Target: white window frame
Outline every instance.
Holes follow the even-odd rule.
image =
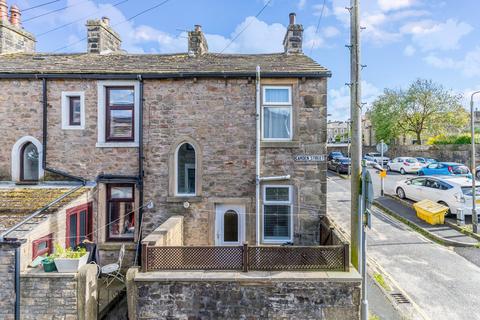
[[[61,93],[61,105],[62,115],[61,113],[62,121],[62,130],[85,130],[85,95],[83,91],[66,91]],[[70,125],[70,97],[80,97],[80,125]]]
[[[118,80],[112,80],[110,81],[98,81],[97,84],[98,99],[97,130],[97,140],[96,147],[139,147],[139,131],[140,101],[139,93],[140,93],[139,81],[133,80],[134,81]],[[134,141],[129,141],[123,142],[119,141],[111,142],[106,141],[106,87],[114,87],[117,86],[123,87],[126,86],[134,86]]]
[[[182,197],[193,197],[197,196],[197,188],[198,170],[197,166],[198,160],[197,162],[198,156],[197,151],[194,145],[188,142],[182,142],[176,147],[174,161],[174,168],[175,172],[174,179],[174,192],[175,196]],[[188,144],[194,149],[195,153],[195,164],[193,167],[191,164],[187,164],[185,168],[185,174],[189,173],[188,172],[188,169],[194,168],[195,170],[195,192],[193,193],[179,193],[178,190],[178,154],[180,147],[184,145],[184,144]],[[185,176],[185,182],[187,182],[187,176]]]
[[[263,141],[291,141],[293,138],[293,113],[292,90],[292,86],[270,85],[263,85],[262,88],[262,97],[261,120],[262,118],[261,125],[261,136]],[[265,123],[264,111],[265,107],[274,108],[274,107],[283,108],[290,108],[290,127],[289,129],[290,133],[290,137],[286,138],[266,138],[264,134],[264,121]],[[289,102],[266,102],[266,95],[265,93],[267,89],[288,89]]]
[[[281,244],[288,242],[293,242],[293,189],[291,185],[268,185],[263,185],[262,190],[263,195],[262,196],[263,203],[262,204],[262,243]],[[275,239],[271,239],[265,238],[265,205],[290,205],[289,230],[289,237],[287,238]],[[288,188],[289,201],[266,201],[266,188]]]

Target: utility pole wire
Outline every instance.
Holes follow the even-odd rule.
[[[251,20],[235,37],[222,49],[220,53],[222,53],[238,38],[253,22],[253,20]],[[255,16],[255,18],[258,18],[270,3],[273,0],[268,0],[268,1]]]
[[[35,36],[38,38],[55,31],[83,20],[90,17],[96,13],[100,11],[101,10],[97,10],[88,15],[70,22],[54,28],[46,31]],[[111,5],[114,7],[118,6],[124,3],[130,1],[128,0],[123,0]]]
[[[129,21],[139,16],[157,8],[169,2],[171,0],[164,0],[158,4],[148,8],[138,13],[133,16],[126,19],[118,23],[113,25],[112,27],[114,27]],[[79,43],[87,39],[87,37],[84,37],[74,42],[62,47],[58,48],[53,51],[54,53]]]
[[[88,2],[90,0],[86,0],[84,1],[78,2],[72,5],[69,5],[61,8],[46,12],[42,14],[26,19],[22,22],[28,22],[35,19],[45,16],[58,12],[77,6],[84,3]]]
[[[22,13],[26,11],[27,11],[41,7],[47,5],[61,1],[59,0],[54,0],[52,1],[51,1],[41,4],[34,6],[28,8],[22,9],[21,10]]]
[[[326,0],[324,0],[323,3],[320,15],[317,23],[316,28],[314,35],[315,37],[318,34],[320,23],[322,19],[323,16],[326,3]],[[314,40],[312,40],[312,44],[309,53],[309,55],[311,55],[313,48],[314,44]]]

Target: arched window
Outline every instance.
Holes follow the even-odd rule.
[[[194,147],[189,143],[182,143],[177,149],[175,157],[176,183],[176,194],[179,195],[193,196],[196,195],[196,152]]]
[[[27,141],[22,147],[20,154],[20,181],[38,181],[39,177],[39,153],[36,147],[33,143]]]
[[[12,147],[11,160],[11,165],[12,181],[37,181],[43,178],[44,171],[41,165],[42,154],[43,150],[42,145],[36,137],[28,136],[24,136],[18,140]]]
[[[237,242],[239,241],[238,236],[239,218],[237,213],[233,210],[227,210],[229,211],[225,212],[223,222],[224,220],[223,232],[224,230],[224,237],[223,241],[226,242]]]

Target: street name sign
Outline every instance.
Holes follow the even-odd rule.
[[[296,155],[294,158],[295,161],[304,162],[321,162],[325,161],[325,155],[309,155],[303,154],[305,155]]]

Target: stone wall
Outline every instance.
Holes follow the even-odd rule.
[[[385,156],[392,158],[403,156],[412,157],[422,157],[433,158],[441,161],[462,163],[470,166],[471,153],[470,149],[471,145],[410,145],[406,146],[402,145],[396,145],[392,146],[389,146],[389,149]],[[340,151],[344,154],[347,154],[347,146],[342,146],[328,145],[328,152],[335,151]],[[375,146],[371,147],[367,147],[363,146],[363,153],[373,152],[377,152]],[[476,148],[477,166],[480,162],[480,147],[477,143]]]
[[[142,319],[307,319],[330,319],[359,320],[361,280],[358,273],[324,272],[280,272],[276,273],[260,272],[250,275],[250,273],[179,271],[173,272],[137,273],[132,281],[133,272],[129,272],[130,283],[127,282],[127,294],[129,301],[129,318]]]
[[[214,244],[215,204],[226,202],[246,203],[246,239],[254,241],[255,235],[255,83],[240,79],[188,79],[182,81],[170,80],[145,82],[144,92],[145,104],[144,136],[145,140],[145,201],[151,200],[154,205],[153,209],[145,209],[144,222],[145,234],[149,233],[173,215],[184,215],[184,236],[186,245]],[[294,141],[283,143],[262,143],[262,175],[269,176],[290,174],[293,179],[272,184],[291,184],[294,188],[294,239],[296,243],[309,244],[318,240],[318,215],[325,212],[326,176],[326,164],[294,162],[295,155],[307,153],[326,154],[326,79],[301,80],[295,79],[263,79],[261,84],[280,84],[293,85],[293,115]],[[201,157],[202,164],[197,173],[201,181],[201,193],[194,198],[175,197],[172,190],[174,168],[170,160],[178,143],[193,140],[198,147],[197,156]],[[191,206],[185,210],[182,202],[189,200]]]
[[[0,242],[0,318],[7,320],[14,319],[15,315],[15,249],[19,247],[22,243],[13,241],[11,242]]]
[[[183,216],[173,216],[157,228],[151,233],[146,236],[142,241],[142,245],[146,244],[150,246],[181,246],[184,244],[183,237]]]
[[[6,21],[0,19],[0,54],[7,53],[13,53],[20,52],[31,53],[35,52],[35,37],[30,33],[19,27],[14,26],[10,22]]]
[[[246,79],[184,79],[180,80],[145,80],[144,91],[145,202],[152,200],[154,209],[145,209],[143,225],[146,235],[173,215],[184,215],[184,237],[187,244],[214,244],[215,204],[224,202],[245,204],[247,240],[254,241],[255,235],[255,83]],[[290,174],[292,179],[279,183],[290,184],[294,187],[294,241],[299,244],[310,244],[318,240],[318,216],[326,211],[326,163],[314,163],[294,162],[294,156],[300,154],[326,154],[326,79],[262,79],[263,84],[291,85],[293,89],[293,141],[279,143],[263,142],[261,159],[262,175],[267,176]],[[47,166],[93,181],[100,174],[136,175],[138,171],[138,148],[127,148],[97,147],[97,80],[48,80],[48,131]],[[0,180],[10,180],[11,149],[14,143],[23,136],[30,135],[42,142],[42,82],[38,80],[1,80],[0,85],[9,94],[0,96],[0,116],[9,129],[0,138]],[[170,162],[176,146],[185,139],[193,140],[198,147],[199,167],[197,174],[201,183],[201,193],[196,197],[186,199],[174,196],[171,178],[175,174]],[[85,96],[85,130],[61,130],[61,91],[83,91]],[[185,199],[191,203],[187,210],[183,205]],[[94,203],[94,209],[101,207]]]
[[[55,272],[47,273],[40,271],[25,272],[21,274],[21,320],[73,319],[90,320],[96,319],[97,313],[97,280],[96,276],[97,270],[96,266],[92,265],[86,265],[80,269],[78,273],[64,274]]]

